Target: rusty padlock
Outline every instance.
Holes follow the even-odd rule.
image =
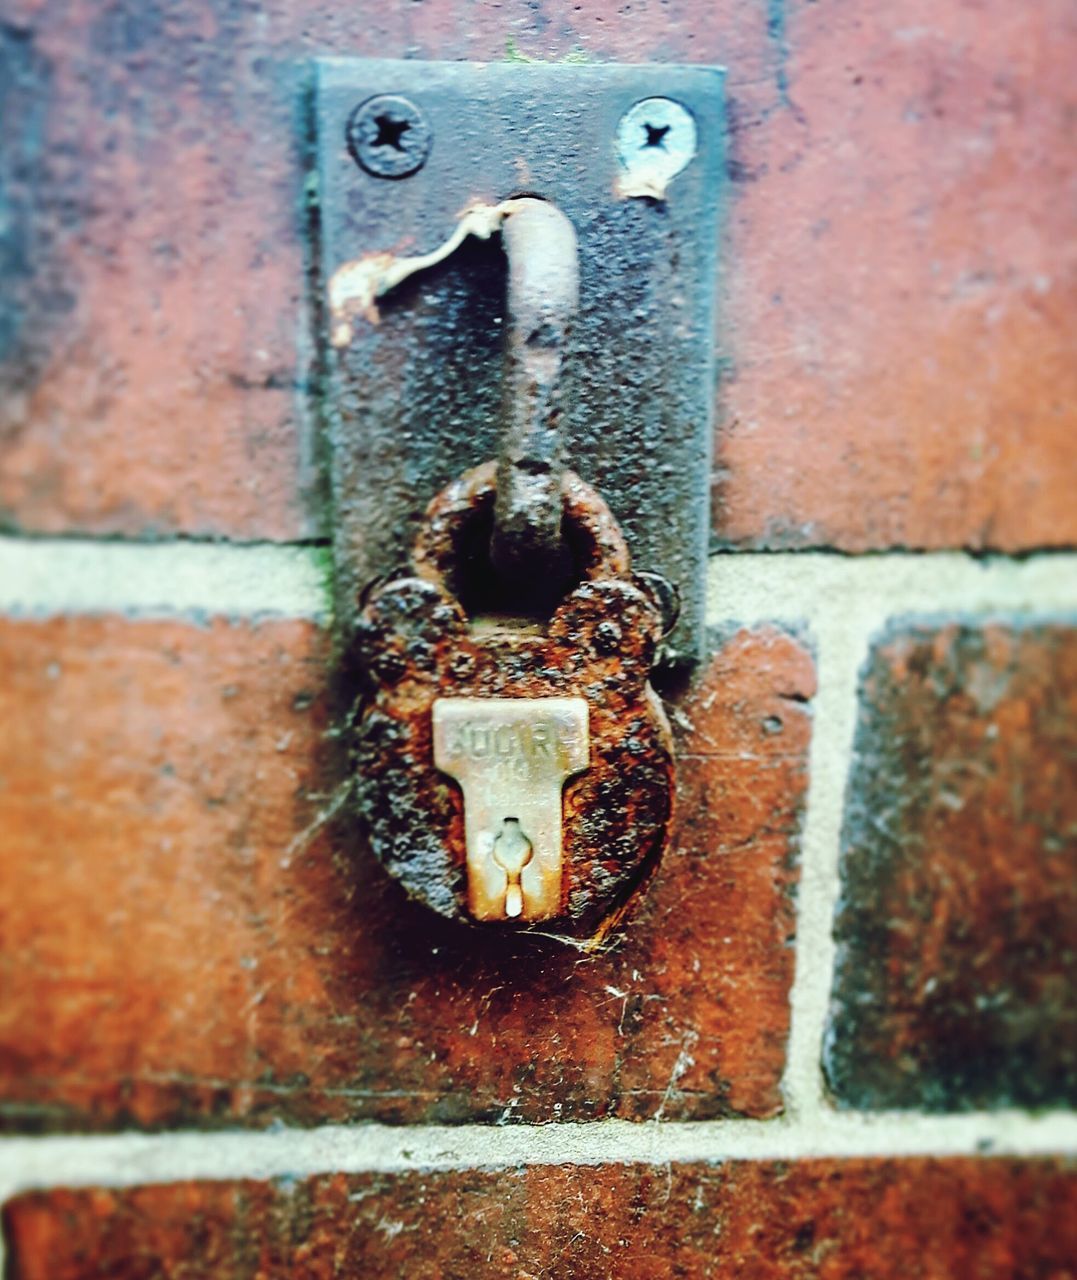
[[[499,460],[476,468],[448,486],[430,504],[412,552],[411,572],[374,590],[357,620],[356,640],[371,686],[353,722],[357,807],[375,854],[411,894],[447,917],[548,928],[598,938],[654,867],[669,830],[674,789],[671,732],[648,679],[663,626],[663,603],[643,577],[632,579],[625,540],[603,499],[566,467],[560,400],[562,367],[579,298],[578,245],[572,223],[554,204],[528,197],[469,212],[442,251],[403,262],[378,285],[379,289],[440,259],[466,233],[489,235],[499,227],[507,258],[505,420]],[[491,587],[498,603],[492,615],[483,590]]]
[[[445,916],[594,936],[631,896],[658,859],[670,826],[673,791],[673,757],[669,726],[648,678],[663,625],[662,606],[643,582],[630,577],[628,550],[615,520],[599,495],[570,471],[562,477],[563,526],[575,583],[545,621],[468,616],[463,606],[477,546],[489,545],[497,489],[495,464],[489,462],[449,485],[430,505],[412,554],[411,572],[373,590],[361,613],[356,638],[371,686],[355,722],[353,746],[358,812],[377,858],[411,895]]]

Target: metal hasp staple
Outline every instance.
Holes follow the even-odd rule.
[[[506,319],[505,428],[498,454],[497,491],[491,549],[493,567],[508,582],[546,579],[555,589],[567,579],[569,569],[562,533],[562,480],[567,460],[560,392],[567,340],[579,304],[579,271],[577,237],[570,221],[553,203],[527,198],[503,221],[501,233],[508,264]]]
[[[555,418],[568,465],[603,495],[624,531],[637,569],[661,574],[679,588],[683,608],[660,656],[667,663],[691,662],[701,649],[709,508],[714,381],[716,254],[724,175],[723,72],[707,67],[436,63],[324,59],[317,62],[312,105],[318,169],[313,231],[317,241],[316,345],[322,375],[320,405],[330,470],[338,621],[349,626],[360,587],[404,563],[427,504],[454,477],[499,454],[512,392],[514,324],[508,308],[512,223],[525,232],[527,220],[508,219],[488,238],[469,234],[444,259],[412,275],[351,323],[345,340],[333,347],[325,299],[329,282],[345,264],[433,255],[472,208],[543,202],[562,211],[578,239],[579,309],[556,353],[564,367],[545,406],[535,399],[515,484],[500,484],[493,558],[510,565],[522,542],[506,531],[525,507],[527,465],[539,489],[545,466],[534,448],[548,447],[551,473],[562,464],[554,437],[543,437],[542,423]],[[529,519],[540,547],[550,539]]]

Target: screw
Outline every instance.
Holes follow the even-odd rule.
[[[432,140],[432,132],[423,112],[410,99],[395,95],[378,95],[363,102],[351,113],[347,128],[347,141],[353,157],[361,167],[374,176],[396,179],[409,176],[421,168],[427,158]]]
[[[621,163],[626,172],[621,186],[662,197],[667,183],[690,162],[697,150],[697,132],[694,118],[682,105],[668,98],[653,97],[639,101],[623,115],[617,128],[617,148]]]

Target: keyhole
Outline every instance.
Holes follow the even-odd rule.
[[[399,152],[404,152],[405,148],[402,142],[403,135],[412,128],[408,121],[395,119],[391,116],[382,114],[374,117],[378,131],[372,146],[379,147],[387,146]]]
[[[520,877],[523,869],[533,855],[532,843],[521,830],[518,817],[506,817],[494,842],[492,853],[494,861],[506,872],[508,879],[505,903],[505,915],[513,919],[521,914],[523,903]]]
[[[642,125],[646,135],[645,147],[666,149],[665,140],[670,131],[671,125],[654,125],[646,122]]]

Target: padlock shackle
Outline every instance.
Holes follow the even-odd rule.
[[[459,598],[460,549],[467,526],[494,512],[499,490],[499,461],[490,461],[468,471],[448,485],[429,504],[412,551],[412,563],[416,574]],[[602,497],[572,471],[561,472],[557,527],[570,552],[573,577],[577,582],[629,577],[630,559],[627,545],[615,519]]]

